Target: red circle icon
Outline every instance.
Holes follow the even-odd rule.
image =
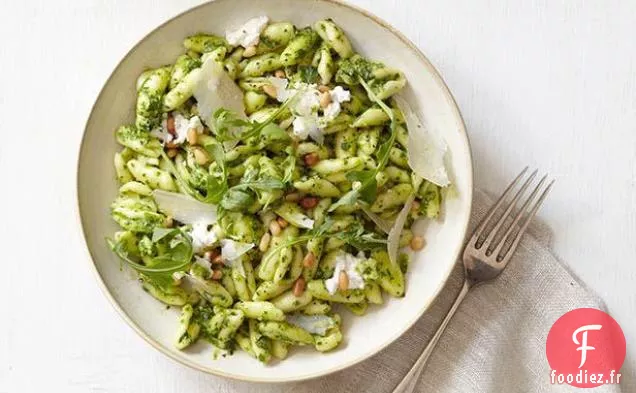
[[[559,318],[553,325],[548,334],[546,346],[546,352],[551,371],[550,379],[553,384],[568,384],[575,387],[588,388],[595,387],[605,384],[615,384],[620,383],[620,370],[626,357],[626,343],[624,334],[618,323],[609,315],[601,310],[590,308],[580,308],[568,312]]]

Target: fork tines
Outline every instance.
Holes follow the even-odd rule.
[[[548,175],[544,175],[520,207],[517,207],[539,171],[535,170],[523,181],[528,171],[527,166],[513,181],[491,209],[475,231],[470,243],[478,250],[482,250],[486,257],[495,257],[498,262],[505,262],[516,248],[524,232],[546,197],[555,180],[551,180],[546,186]]]

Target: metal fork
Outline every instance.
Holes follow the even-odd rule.
[[[412,393],[429,358],[445,329],[470,289],[476,285],[495,278],[505,269],[529,224],[547,195],[554,182],[554,179],[546,186],[547,175],[542,178],[520,208],[515,209],[517,204],[525,193],[537,174],[536,170],[530,175],[506,205],[502,214],[495,220],[494,218],[526,175],[528,168],[527,166],[507,188],[476,229],[465,247],[462,258],[464,266],[464,284],[455,301],[436,332],[411,369],[393,391],[393,393]]]

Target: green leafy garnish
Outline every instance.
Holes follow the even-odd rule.
[[[362,250],[374,250],[386,247],[387,241],[372,233],[365,232],[363,226],[359,223],[354,224],[344,231],[333,233],[329,232],[333,224],[333,219],[328,216],[321,225],[307,232],[303,235],[292,238],[280,244],[272,249],[268,255],[264,258],[262,263],[266,263],[269,259],[274,257],[282,250],[289,247],[315,239],[320,238],[333,237],[339,239],[356,248]]]
[[[223,108],[218,109],[213,116],[213,125],[212,129],[216,136],[217,140],[222,142],[231,141],[242,141],[258,135],[285,111],[291,102],[295,100],[299,93],[296,93],[295,95],[286,100],[283,104],[264,121],[260,123],[256,122],[252,122],[242,119],[236,112]]]
[[[107,239],[108,244],[114,253],[126,263],[137,271],[145,276],[155,284],[161,287],[168,287],[173,285],[173,279],[172,274],[175,272],[184,271],[191,262],[193,255],[193,249],[190,237],[180,228],[172,229],[156,228],[152,238],[158,249],[163,250],[159,255],[146,257],[142,260],[135,257],[135,250],[131,249],[131,245],[129,241],[122,239],[115,241],[111,239]]]
[[[379,237],[373,233],[365,233],[363,226],[357,222],[345,231],[334,234],[335,237],[360,250],[373,250],[385,248],[388,240]]]
[[[213,144],[209,144],[205,146],[206,151],[212,155],[217,165],[218,173],[210,174],[208,175],[206,196],[202,201],[208,203],[219,203],[228,189],[227,181],[228,175],[225,159],[225,152],[220,144],[215,143]]]
[[[289,184],[292,180],[296,166],[296,157],[292,154],[288,156],[287,156],[285,160],[283,161],[282,165],[284,169],[284,175],[282,181],[285,184]]]

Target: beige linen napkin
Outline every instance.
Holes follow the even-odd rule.
[[[578,392],[582,390],[565,385],[550,385],[550,372],[545,353],[545,345],[548,332],[553,323],[568,310],[581,307],[605,308],[603,302],[576,280],[557,260],[548,249],[549,230],[535,222],[522,241],[510,265],[496,280],[473,289],[464,300],[440,341],[418,383],[416,392],[458,393],[463,392]],[[377,393],[390,393],[408,371],[427,343],[453,302],[462,284],[462,268],[458,263],[445,287],[428,312],[405,334],[388,348],[361,364],[326,377],[298,383],[278,385],[262,385],[225,381],[220,384],[219,391],[224,392],[354,393],[360,392]],[[470,229],[472,230],[492,204],[492,200],[482,192],[476,191]],[[621,392],[617,385],[606,385],[594,389],[594,393],[610,393]]]

